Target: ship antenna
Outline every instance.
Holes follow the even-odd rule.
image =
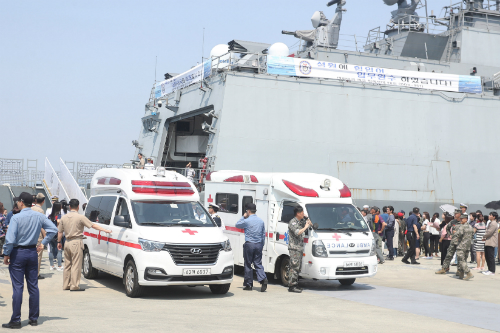
[[[157,81],[157,75],[156,77],[157,73],[157,56],[155,56],[155,84]]]
[[[202,46],[202,64],[204,60],[204,35],[205,29],[203,26],[203,31]]]

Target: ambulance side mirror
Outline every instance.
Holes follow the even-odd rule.
[[[114,217],[113,224],[116,226],[128,228],[131,228],[131,224],[129,220],[128,216],[124,216],[118,215]]]
[[[319,227],[318,223],[314,223],[312,227],[314,229],[312,230],[317,230]]]

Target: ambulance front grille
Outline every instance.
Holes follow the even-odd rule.
[[[173,260],[176,265],[212,265],[216,264],[220,250],[224,249],[220,243],[218,244],[166,244],[162,249],[169,252]]]

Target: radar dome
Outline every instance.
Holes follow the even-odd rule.
[[[311,18],[311,21],[314,28],[318,28],[321,20],[321,15],[320,11],[316,11]]]
[[[221,44],[217,45],[213,48],[212,49],[210,53],[210,57],[212,61],[212,68],[218,68],[220,69],[228,67],[230,63],[230,61],[233,65],[235,61],[235,56],[233,53],[232,57],[229,51],[229,46],[226,44]]]
[[[286,44],[279,42],[277,43],[275,43],[269,47],[268,52],[269,55],[279,56],[283,56],[286,57],[290,55],[290,52],[288,47]]]
[[[399,2],[399,0],[384,0],[384,3],[389,6],[395,5],[395,4]]]
[[[212,48],[211,52],[210,53],[210,58],[217,57],[221,56],[229,52],[229,46],[226,44],[219,44]]]

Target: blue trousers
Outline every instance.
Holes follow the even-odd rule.
[[[24,286],[24,279],[26,278],[28,293],[29,291],[29,320],[37,320],[39,316],[39,300],[38,277],[38,257],[36,248],[25,249],[21,248],[14,248],[11,253],[9,269],[13,290],[13,304],[12,302],[13,313],[11,318],[11,322],[20,322],[21,318],[21,309]]]
[[[263,248],[262,243],[255,243],[245,242],[243,246],[244,266],[244,286],[253,286],[253,276],[252,263],[253,263],[257,276],[257,281],[261,282],[266,279],[266,275],[262,263],[262,250]]]

